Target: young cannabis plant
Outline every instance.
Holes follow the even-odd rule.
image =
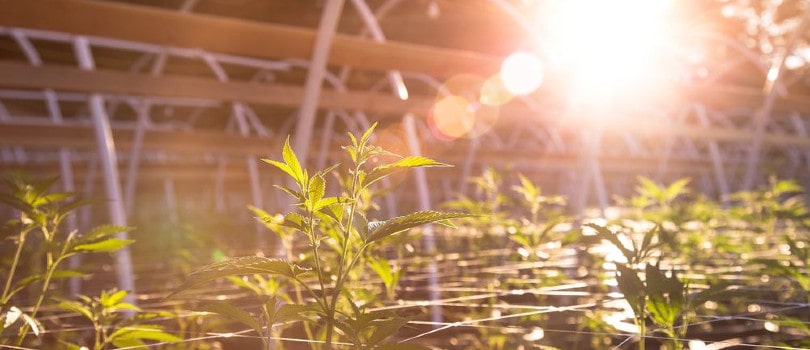
[[[431,211],[419,211],[381,221],[369,220],[361,208],[365,207],[369,188],[381,180],[395,173],[416,167],[442,167],[448,165],[420,156],[400,157],[368,142],[376,124],[359,137],[349,134],[351,144],[344,147],[351,161],[344,175],[349,178],[340,196],[326,196],[326,175],[339,167],[335,165],[311,175],[301,165],[287,139],[282,150],[282,162],[264,158],[265,162],[281,170],[293,181],[294,187],[276,185],[294,199],[297,210],[281,217],[265,215],[260,219],[294,230],[306,239],[309,251],[305,259],[290,260],[252,256],[231,259],[209,265],[191,274],[179,291],[219,278],[237,275],[265,274],[290,281],[308,295],[307,304],[286,303],[276,297],[268,298],[262,306],[259,318],[226,302],[215,303],[215,309],[207,308],[248,325],[262,336],[265,345],[269,344],[270,328],[275,324],[290,321],[310,323],[318,330],[312,334],[329,350],[338,339],[350,342],[355,349],[401,349],[402,345],[385,341],[407,323],[408,319],[390,312],[368,312],[352,299],[352,271],[360,264],[373,264],[367,254],[384,243],[388,237],[423,224],[436,223],[452,226],[448,220],[470,216],[468,214]],[[393,159],[393,161],[376,165],[371,164],[384,159]],[[334,252],[336,257],[329,259],[326,255]],[[407,345],[413,350],[421,347],[413,345]],[[315,279],[310,284],[308,278]]]
[[[136,306],[122,301],[127,295],[128,291],[105,290],[97,297],[79,296],[79,301],[62,300],[58,305],[60,309],[75,312],[91,321],[93,332],[92,348],[81,343],[63,342],[68,349],[75,350],[87,349],[98,350],[108,349],[111,345],[117,347],[144,347],[148,344],[144,341],[165,342],[178,342],[182,339],[174,335],[164,332],[160,325],[148,324],[143,323],[148,320],[163,316],[170,316],[170,313],[142,313],[141,309]],[[126,311],[140,313],[134,317],[124,318],[119,314]]]
[[[82,200],[75,200],[73,193],[49,193],[48,190],[55,180],[35,181],[16,176],[5,180],[11,193],[0,195],[0,200],[20,212],[19,217],[7,223],[7,227],[14,233],[6,242],[12,242],[13,255],[9,265],[0,269],[0,277],[5,281],[0,298],[0,340],[6,339],[5,331],[17,327],[15,344],[21,345],[30,331],[36,335],[42,334],[42,326],[35,318],[49,295],[49,288],[53,279],[82,276],[81,272],[61,269],[61,264],[73,255],[88,253],[112,252],[132,243],[134,241],[115,238],[116,234],[130,229],[126,227],[114,226],[99,226],[84,234],[80,234],[76,231],[64,234],[60,225],[70,212],[88,203]],[[22,271],[21,261],[25,252],[36,261],[44,261],[44,266],[39,271]],[[33,305],[25,304],[29,302],[17,294],[30,287],[34,289],[31,296]],[[30,308],[27,314],[22,312],[26,307]],[[35,244],[27,240],[36,238]]]
[[[655,331],[661,332],[665,337],[662,341],[666,349],[681,350],[689,321],[692,319],[695,309],[706,302],[727,292],[722,288],[713,287],[690,295],[687,284],[678,279],[675,271],[665,271],[660,267],[660,263],[653,263],[653,253],[662,243],[656,243],[661,232],[658,226],[646,232],[641,243],[632,242],[629,248],[612,232],[606,227],[593,224],[585,225],[595,230],[598,237],[606,240],[619,249],[626,259],[626,263],[616,263],[616,277],[618,288],[632,309],[635,323],[639,330],[639,349],[644,350],[648,318],[657,327]]]

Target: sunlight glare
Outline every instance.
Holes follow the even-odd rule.
[[[568,73],[573,87],[582,98],[590,99],[597,95],[608,95],[627,88],[638,88],[647,79],[655,76],[654,55],[657,46],[665,44],[668,24],[664,17],[671,4],[671,0],[618,0],[614,1],[592,0],[559,0],[551,10],[540,14],[549,24],[547,43],[537,43],[546,47],[554,54],[555,60]]]

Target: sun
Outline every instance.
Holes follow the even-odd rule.
[[[544,50],[557,68],[565,71],[567,78],[578,93],[591,96],[643,85],[646,79],[655,74],[655,56],[667,39],[670,29],[667,14],[671,5],[669,0],[555,0],[548,6],[538,7],[535,20],[538,25],[537,46]]]

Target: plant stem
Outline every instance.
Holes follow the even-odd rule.
[[[20,233],[18,244],[10,270],[8,278],[7,278],[2,296],[0,299],[0,303],[5,304],[10,300],[11,296],[10,292],[13,279],[20,259],[24,244],[26,236],[30,230],[23,229]]]
[[[44,300],[48,290],[50,282],[59,264],[64,256],[61,253],[59,258],[54,259],[53,254],[50,250],[51,238],[53,237],[45,226],[41,228],[46,239],[45,244],[48,250],[46,254],[46,274],[37,300],[30,314],[30,317],[35,320],[38,312]],[[27,322],[21,327],[17,342],[17,346],[21,345],[31,325]]]
[[[361,163],[355,164],[351,186],[350,184],[349,191],[351,198],[350,207],[348,213],[347,224],[343,230],[343,243],[342,252],[339,257],[337,279],[335,285],[335,290],[332,295],[331,303],[327,303],[328,308],[327,313],[327,320],[326,341],[327,349],[331,349],[331,341],[333,330],[333,324],[337,301],[344,282],[344,266],[346,258],[348,254],[348,249],[353,222],[354,214],[357,209],[357,205],[360,195],[360,190],[357,189],[359,180],[359,173],[361,169]],[[363,149],[356,149],[359,158],[363,153]]]

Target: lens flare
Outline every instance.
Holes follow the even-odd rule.
[[[537,56],[528,52],[515,52],[505,59],[501,67],[500,76],[504,86],[508,91],[515,95],[526,95],[534,91],[541,86],[543,79],[543,64]]]
[[[484,105],[489,106],[500,106],[505,104],[512,100],[515,96],[507,89],[500,75],[494,75],[483,83],[481,87],[479,102]]]
[[[434,135],[441,139],[450,140],[460,138],[472,130],[475,120],[475,114],[468,100],[464,97],[452,95],[443,98],[436,102],[432,110],[429,120],[429,124],[434,133]]]

